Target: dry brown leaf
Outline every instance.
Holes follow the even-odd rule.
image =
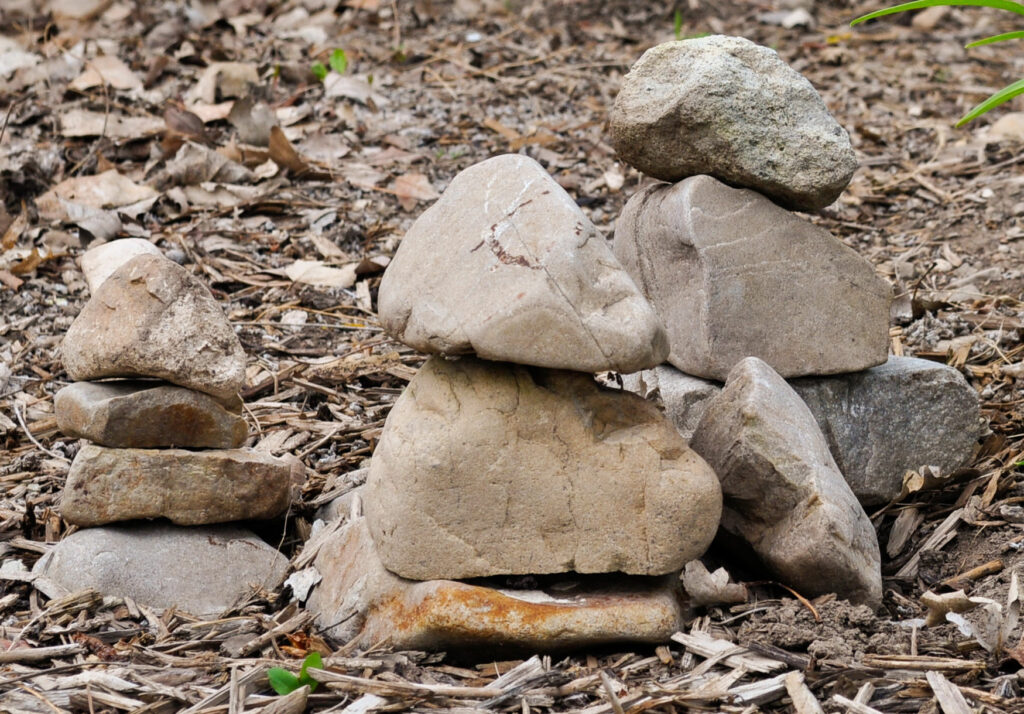
[[[352,286],[356,281],[355,262],[340,268],[328,267],[323,261],[315,260],[311,261],[299,259],[285,269],[285,273],[293,282],[323,287],[347,288]]]
[[[164,122],[155,117],[131,117],[116,113],[107,114],[83,109],[73,109],[59,114],[61,134],[66,137],[105,136],[111,138],[135,139],[158,133],[164,129]]]
[[[518,132],[511,128],[506,126],[494,118],[487,117],[483,122],[483,126],[492,130],[510,142],[520,140],[521,136]]]
[[[680,577],[684,589],[691,598],[691,603],[695,606],[728,603],[739,603],[747,601],[747,591],[745,586],[739,583],[731,582],[729,574],[724,568],[719,568],[713,573],[709,572],[700,560],[687,562]]]
[[[28,220],[27,213],[23,210],[11,223],[4,232],[0,245],[4,251],[8,250],[14,247],[21,235],[28,226]]]
[[[279,126],[275,126],[270,129],[269,148],[270,158],[282,168],[289,170],[296,174],[301,174],[307,171],[309,166],[297,153]]]
[[[102,55],[86,61],[86,67],[83,73],[69,83],[68,87],[73,90],[83,91],[106,84],[116,89],[125,90],[142,89],[143,83],[131,70],[125,63],[115,56],[109,55]]]
[[[23,275],[33,272],[44,260],[36,248],[32,248],[31,253],[27,257],[11,267],[10,272],[15,275]]]
[[[428,201],[437,199],[441,196],[433,187],[426,175],[419,173],[409,173],[397,177],[392,186],[392,190],[404,209],[412,210],[418,201]]]
[[[63,220],[66,213],[59,199],[96,208],[119,208],[151,199],[155,200],[159,195],[157,191],[148,186],[138,184],[115,171],[108,171],[97,175],[77,177],[66,179],[38,198],[37,203],[41,216],[50,220]]]
[[[202,119],[195,113],[169,103],[164,110],[163,119],[167,129],[199,141],[203,143],[211,143]]]

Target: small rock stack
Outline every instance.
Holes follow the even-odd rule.
[[[129,596],[146,605],[165,608],[173,605],[197,615],[217,615],[249,592],[252,584],[273,589],[284,576],[288,560],[241,527],[209,525],[283,515],[290,503],[291,469],[289,462],[240,448],[249,434],[238,394],[244,384],[245,356],[237,336],[205,285],[146,241],[129,239],[108,243],[84,254],[82,264],[92,296],[68,331],[62,347],[64,365],[73,382],[54,397],[58,425],[66,435],[86,439],[70,469],[61,502],[61,515],[67,522],[81,527],[39,562],[38,570],[70,590],[92,587],[105,594]],[[111,525],[141,519],[168,519],[173,525],[159,523]]]
[[[370,645],[386,636],[396,648],[511,645],[549,649],[627,640],[662,642],[682,624],[669,575],[706,550],[718,527],[722,497],[717,478],[654,405],[630,393],[601,387],[591,373],[613,370],[631,372],[663,362],[668,352],[664,328],[599,233],[564,190],[531,158],[506,154],[465,169],[407,232],[380,285],[378,312],[386,332],[414,348],[432,354],[391,410],[374,454],[362,498],[366,516],[351,519],[322,545],[314,565],[324,578],[308,602],[330,637]],[[532,579],[561,573],[556,591],[494,589],[458,580],[499,576]],[[620,573],[593,579],[578,574]]]
[[[768,49],[741,38],[716,36],[662,44],[647,51],[627,74],[611,115],[612,141],[620,157],[648,175],[669,182],[650,186],[630,198],[616,227],[613,251],[667,324],[670,363],[631,381],[645,395],[656,385],[672,419],[721,478],[725,500],[723,528],[745,539],[784,582],[811,596],[833,591],[853,601],[877,605],[881,599],[880,556],[875,533],[860,503],[883,503],[900,493],[904,471],[932,463],[947,471],[969,460],[979,433],[979,398],[953,368],[896,357],[887,362],[890,289],[865,260],[826,231],[789,211],[823,209],[845,190],[858,164],[848,138],[810,83]]]

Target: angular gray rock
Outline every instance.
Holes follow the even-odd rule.
[[[88,439],[103,446],[129,448],[158,448],[165,447],[233,449],[242,446],[248,435],[248,427],[244,418],[227,410],[210,395],[161,382],[124,380],[107,382],[77,382],[60,390],[54,397],[55,414],[58,426],[65,435]]]
[[[179,525],[193,525],[275,517],[283,513],[290,503],[291,462],[261,453],[242,449],[194,451],[179,449],[114,449],[88,444],[81,448],[70,468],[60,506],[62,517],[70,523],[82,526],[96,526],[124,520],[164,517]]]
[[[784,377],[851,372],[882,364],[887,358],[891,287],[876,274],[872,265],[821,228],[781,208],[754,191],[731,188],[708,176],[695,176],[674,185],[659,184],[638,192],[628,201],[616,226],[614,252],[642,289],[666,325],[671,348],[668,361],[688,374],[723,381],[734,364],[753,355],[767,362]]]
[[[907,357],[891,357],[885,364],[859,373],[791,380],[791,384],[813,413],[839,468],[862,503],[873,505],[886,503],[900,493],[905,472],[927,465],[936,467],[940,473],[947,474],[967,463],[972,457],[982,430],[979,396],[956,369],[943,364]]]
[[[536,161],[522,155],[502,155],[477,164],[457,175],[439,200],[421,215],[405,235],[382,280],[379,293],[379,316],[388,334],[422,352],[452,355],[476,353],[481,358],[588,372],[612,370],[631,372],[663,362],[668,350],[663,327],[631,279],[619,265],[600,234],[573,200]]]
[[[853,602],[877,607],[881,604],[882,589],[879,546],[873,526],[840,473],[809,409],[791,387],[765,363],[753,357],[741,361],[730,374],[724,389],[707,408],[691,441],[692,448],[708,460],[721,480],[725,500],[721,526],[746,540],[767,566],[778,574],[782,581],[808,597],[833,592]]]
[[[213,618],[244,599],[255,589],[273,590],[282,582],[288,567],[288,559],[247,530],[229,526],[182,528],[163,523],[93,528],[76,531],[60,542],[37,562],[33,571],[49,578],[71,594],[91,587],[104,595],[130,598],[148,607],[164,609],[174,606],[197,617]]]
[[[622,375],[623,387],[645,398],[658,400],[665,408],[665,414],[684,438],[689,441],[694,431],[710,401],[721,392],[722,387],[720,383],[703,379],[686,374],[670,365],[660,365],[652,369],[628,375]]]
[[[341,643],[355,642],[363,649],[386,641],[395,650],[488,649],[505,646],[540,651],[556,651],[622,642],[663,643],[680,628],[683,620],[670,576],[660,578],[601,577],[599,582],[573,575],[561,577],[552,590],[503,590],[447,580],[415,581],[403,579],[386,570],[377,555],[364,518],[358,518],[322,535],[313,565],[323,577],[305,605],[329,639]]]
[[[721,35],[663,43],[646,51],[626,75],[610,115],[611,142],[623,160],[652,177],[671,182],[706,173],[732,185],[754,189],[786,208],[813,212],[832,203],[848,185],[858,165],[847,132],[839,126],[810,82],[780,59],[776,52],[742,38]]]
[[[422,580],[514,574],[621,572],[649,575],[668,574],[704,552],[718,527],[721,497],[718,481],[654,405],[630,393],[601,388],[589,375],[496,363],[469,358],[452,361],[434,357],[427,361],[391,410],[371,463],[364,506],[371,531],[385,567],[403,577]]]
[[[238,339],[220,307],[205,286],[181,266],[161,256],[139,255],[126,262],[101,284],[68,330],[62,345],[63,360],[68,375],[75,381],[93,380],[108,377],[154,377],[210,394],[222,400],[235,401],[244,383],[245,355]]]
[[[148,240],[137,238],[126,238],[111,241],[91,248],[82,255],[80,263],[90,294],[94,294],[97,288],[114,272],[123,264],[134,257],[144,254],[162,256],[160,250]]]

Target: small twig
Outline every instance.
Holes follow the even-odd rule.
[[[14,109],[23,99],[19,99],[14,101],[13,100],[9,107],[4,119],[2,126],[0,126],[0,143],[2,143],[5,132]]]
[[[19,405],[15,401],[13,408],[15,414],[18,422],[24,432],[30,441],[39,449],[51,457],[66,462],[70,462],[70,459],[62,455],[48,449],[41,444],[32,434],[28,428],[24,419],[21,413]]]
[[[625,714],[622,704],[614,690],[613,684],[605,671],[601,670],[599,674],[602,684],[609,698],[609,701],[615,714]]]

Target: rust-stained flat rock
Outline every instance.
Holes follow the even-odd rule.
[[[106,382],[78,382],[61,389],[54,397],[55,413],[59,429],[68,436],[88,439],[103,446],[127,448],[164,448],[168,447],[229,449],[240,447],[248,436],[248,427],[244,418],[225,409],[219,401],[204,393],[164,383],[126,380]]]
[[[682,617],[673,586],[674,577],[653,578],[620,576],[600,578],[600,585],[594,583],[596,576],[581,578],[571,575],[556,584],[558,589],[522,591],[502,590],[448,580],[412,581],[396,576],[383,567],[362,517],[343,525],[322,541],[314,565],[323,577],[306,604],[330,640],[347,643],[355,639],[363,649],[384,642],[396,650],[410,649],[489,648],[505,646],[531,650],[550,651],[621,642],[663,643],[682,625]]]
[[[391,410],[372,460],[365,498],[367,519],[383,562],[393,572],[412,579],[463,578],[509,574],[624,572],[651,576],[673,572],[705,551],[717,529],[722,499],[718,479],[654,405],[630,393],[601,387],[590,375],[464,358],[454,361],[433,357],[427,361]]]
[[[61,516],[70,523],[82,526],[93,526],[131,519],[166,518],[179,525],[194,525],[276,517],[286,510],[290,502],[291,464],[287,461],[249,450],[115,449],[87,444],[79,452],[71,466],[61,501]]]
[[[69,376],[76,381],[94,380],[106,377],[153,377],[210,394],[222,400],[235,400],[244,383],[245,355],[238,339],[220,307],[205,286],[181,266],[161,256],[138,255],[122,265],[101,284],[68,330],[62,345],[63,362]]]

